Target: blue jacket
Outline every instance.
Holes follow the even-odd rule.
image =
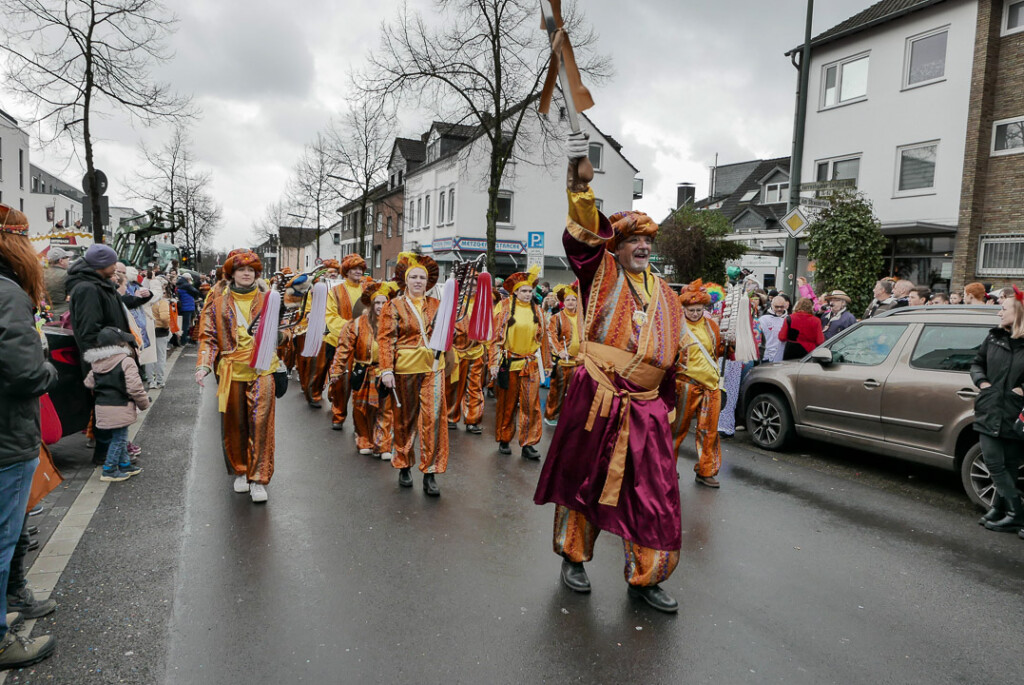
[[[176,289],[179,300],[179,310],[183,312],[191,312],[197,310],[197,302],[202,299],[201,293],[182,276],[178,278],[176,285]]]

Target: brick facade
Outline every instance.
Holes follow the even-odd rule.
[[[962,288],[965,283],[981,281],[995,285],[1007,285],[1011,279],[992,276],[977,277],[977,264],[979,240],[982,235],[1024,233],[1024,212],[1021,205],[1024,186],[1024,153],[1001,156],[991,156],[993,121],[1024,115],[1024,33],[1001,36],[1004,0],[979,0],[974,61],[972,76],[959,223],[953,267],[953,288]]]
[[[381,269],[374,269],[373,274],[375,278],[389,277],[393,275],[397,255],[402,251],[403,240],[404,202],[404,185],[377,196],[374,201],[374,214],[383,218],[383,231],[374,233],[374,258],[378,249],[381,253]],[[390,219],[392,233],[388,236],[388,223]]]

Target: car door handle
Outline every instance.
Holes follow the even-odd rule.
[[[869,379],[863,384],[866,389],[872,389],[880,387],[880,383],[872,379]]]
[[[968,389],[963,389],[955,393],[959,398],[965,400],[971,400],[977,397],[979,393],[976,391]]]

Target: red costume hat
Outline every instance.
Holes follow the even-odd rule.
[[[504,280],[502,286],[506,291],[512,294],[520,287],[524,285],[534,286],[539,276],[540,270],[539,266],[534,265],[529,271],[513,273]]]

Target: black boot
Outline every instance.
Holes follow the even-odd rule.
[[[528,445],[522,447],[522,458],[530,460],[540,460],[540,453],[532,446]]]
[[[573,562],[563,559],[561,570],[561,578],[563,582],[567,587],[575,592],[582,593],[587,593],[591,592],[591,584],[582,562]]]
[[[507,455],[511,454],[511,449],[508,442],[500,442],[498,450],[499,454]]]
[[[678,609],[678,602],[657,585],[649,586],[640,586],[628,585],[628,592],[630,596],[642,599],[655,609],[667,613],[676,613]]]
[[[399,473],[398,482],[401,487],[405,487],[407,488],[412,487],[413,481],[410,472],[410,467],[400,468]]]
[[[448,430],[456,430],[458,426],[457,422],[448,421]]]
[[[425,473],[423,479],[423,487],[424,491],[428,496],[437,497],[440,495],[440,489],[436,482],[435,475],[432,473]]]
[[[466,426],[466,431],[472,434],[478,435],[482,434],[482,430],[479,425],[474,424]]]
[[[1005,502],[997,491],[993,497],[991,508],[978,520],[978,524],[984,526],[987,522],[999,520],[1005,516]]]
[[[997,532],[1007,532],[1018,533],[1024,526],[1024,507],[1018,494],[1004,500],[1007,506],[1006,514],[1003,518],[987,522],[984,528]]]

